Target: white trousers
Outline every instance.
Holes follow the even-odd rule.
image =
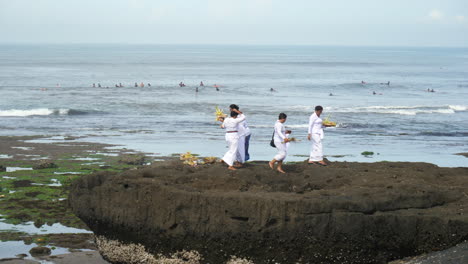
[[[237,156],[238,146],[239,137],[237,133],[226,133],[225,138],[228,145],[228,150],[225,154],[222,159],[224,162],[230,166],[233,166],[234,162],[235,161]]]
[[[274,156],[274,160],[278,161],[282,161],[286,158],[287,152],[287,147],[285,143],[282,143],[278,141],[274,141],[275,145],[278,151],[276,155]]]
[[[240,162],[240,163],[244,163],[245,161],[246,154],[245,147],[245,136],[239,136],[238,145],[237,156],[236,160]]]
[[[321,135],[319,134],[312,134],[312,139],[311,150],[310,154],[309,161],[315,161],[313,162],[322,161],[323,159],[323,155],[322,142]]]

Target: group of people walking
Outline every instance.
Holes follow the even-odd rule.
[[[239,167],[242,167],[245,162],[250,159],[249,152],[249,144],[251,133],[246,121],[246,117],[239,109],[238,105],[232,104],[230,107],[230,113],[228,117],[218,119],[222,122],[221,127],[226,130],[225,138],[228,145],[228,150],[223,157],[222,161],[227,164],[229,170],[235,170]],[[323,106],[316,106],[314,111],[309,118],[308,133],[307,139],[311,142],[311,148],[308,163],[327,167],[327,163],[323,160],[323,153],[322,142],[324,135],[323,128],[329,126],[323,122],[320,117],[323,111]],[[282,166],[287,154],[288,149],[291,139],[289,137],[292,131],[286,129],[284,124],[288,116],[284,113],[280,113],[274,126],[274,130],[270,144],[277,149],[277,153],[269,163],[269,166],[274,170],[276,164],[276,170],[282,173],[285,173]]]

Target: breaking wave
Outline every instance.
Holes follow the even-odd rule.
[[[444,114],[453,114],[457,112],[468,111],[468,106],[458,105],[448,105],[444,106],[375,106],[363,107],[341,108],[336,108],[330,107],[325,109],[328,111],[338,113],[365,113],[388,114],[406,115],[429,114],[435,113]]]
[[[17,117],[38,116],[59,115],[81,115],[88,114],[88,112],[72,109],[57,109],[41,108],[37,108],[39,109],[22,110],[16,109],[4,110],[0,110],[0,116],[3,117]]]

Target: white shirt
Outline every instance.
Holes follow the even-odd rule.
[[[278,120],[277,120],[274,127],[274,141],[277,142],[283,142],[286,137],[285,131],[286,131],[285,127],[284,127],[283,123],[282,123]]]
[[[240,136],[249,136],[251,133],[246,121],[247,120],[245,120],[241,122],[238,127],[238,132]]]
[[[323,136],[323,121],[315,112],[310,116],[309,121],[308,133],[311,134],[320,134],[322,138]]]
[[[245,120],[245,115],[241,114],[235,118],[229,117],[225,119],[222,125],[222,127],[226,129],[226,132],[237,131],[240,135],[240,132],[238,128],[239,123],[240,123]]]

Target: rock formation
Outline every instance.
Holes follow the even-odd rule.
[[[432,164],[383,162],[375,163],[358,163],[336,162],[327,167],[298,163],[285,165],[286,175],[272,171],[265,162],[249,163],[246,168],[231,172],[220,164],[205,165],[194,168],[183,165],[178,161],[166,161],[136,170],[130,170],[120,174],[99,173],[82,177],[73,183],[69,199],[74,211],[95,233],[106,237],[145,245],[151,252],[169,254],[183,250],[196,250],[204,257],[203,263],[224,263],[234,255],[252,260],[256,263],[385,263],[391,260],[450,247],[468,238],[468,168],[440,168]]]

